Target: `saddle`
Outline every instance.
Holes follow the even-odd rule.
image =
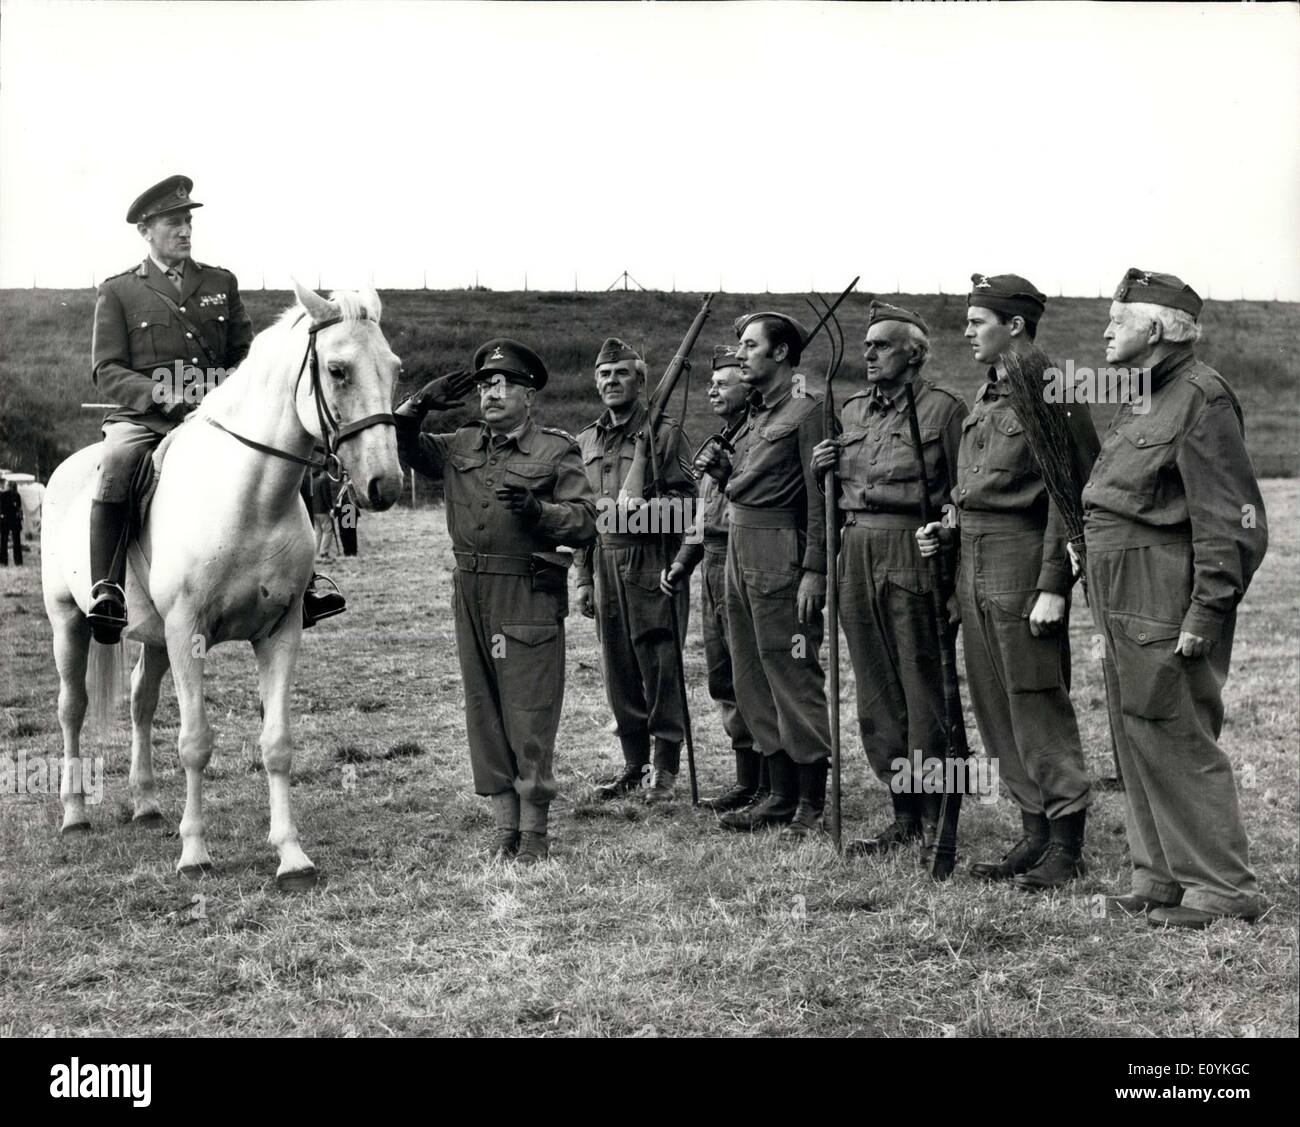
[[[180,428],[176,427],[168,432],[149,457],[140,459],[137,465],[130,491],[131,515],[129,539],[136,540],[142,531],[161,476],[165,457],[174,436]]]

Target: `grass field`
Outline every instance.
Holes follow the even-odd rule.
[[[575,432],[599,413],[590,373],[603,338],[618,335],[646,353],[655,378],[662,372],[699,307],[700,295],[653,292],[568,293],[449,291],[384,291],[384,330],[409,373],[405,391],[427,378],[469,364],[476,346],[493,336],[515,336],[538,349],[552,377],[538,404],[545,422]],[[80,411],[79,403],[100,399],[89,378],[94,292],[87,290],[0,290],[0,466],[36,473],[43,481],[62,457],[97,439],[101,413]],[[1198,352],[1233,384],[1245,409],[1248,445],[1260,476],[1294,476],[1300,468],[1300,419],[1295,408],[1300,359],[1300,303],[1210,301],[1201,315],[1206,334]],[[903,295],[879,295],[920,311],[931,325],[934,350],[926,375],[971,400],[984,378],[961,335],[966,311],[965,295]],[[687,403],[687,432],[697,443],[716,428],[703,396],[712,344],[734,342],[732,320],[742,312],[771,308],[807,315],[802,294],[719,294],[695,355],[697,365]],[[1107,322],[1108,298],[1051,298],[1038,340],[1061,366],[1071,359],[1076,368],[1104,366],[1103,331]],[[840,397],[857,387],[863,369],[859,344],[865,332],[868,295],[857,293],[841,309],[848,348]],[[293,300],[287,292],[249,291],[244,296],[255,327],[264,327]],[[810,349],[803,367],[818,390],[827,355],[824,339]],[[1113,407],[1100,404],[1093,413],[1100,431]],[[455,424],[470,417],[463,411],[444,420]]]
[[[918,872],[913,855],[876,863],[840,861],[825,840],[788,848],[772,835],[729,836],[685,798],[652,813],[633,800],[604,808],[582,801],[585,785],[620,762],[602,692],[592,623],[572,617],[551,861],[529,870],[485,860],[488,803],[472,794],[449,606],[451,556],[440,511],[399,509],[362,520],[362,557],[333,564],[352,609],[307,633],[294,696],[297,740],[293,798],[304,845],[325,876],[319,889],[299,897],[275,892],[253,661],[247,645],[217,648],[209,662],[208,700],[218,739],[205,791],[215,874],[193,883],[174,875],[185,780],[177,770],[175,697],[165,688],[154,736],[165,829],[131,826],[126,718],[85,740],[83,753],[107,758],[107,791],[90,834],[62,840],[57,796],[0,794],[0,1035],[429,1034],[1112,1036],[1295,1036],[1297,1032],[1297,524],[1300,502],[1295,481],[1267,481],[1271,549],[1240,612],[1223,744],[1237,768],[1255,868],[1273,907],[1256,926],[1226,921],[1203,933],[1166,934],[1098,912],[1098,896],[1128,887],[1121,794],[1101,793],[1088,826],[1089,873],[1067,894],[1038,897],[977,884],[964,871],[971,858],[1000,852],[1019,822],[1009,798],[964,811],[959,875],[940,888]],[[6,752],[57,758],[56,681],[34,564],[0,571],[0,734]],[[1075,702],[1094,775],[1105,775],[1109,757],[1100,674],[1085,608],[1074,607]],[[727,783],[731,760],[706,690],[697,616],[686,651],[704,793]],[[852,679],[845,668],[846,832],[857,833],[883,818],[887,795],[869,776],[855,733]]]

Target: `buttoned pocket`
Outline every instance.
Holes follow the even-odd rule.
[[[138,367],[150,365],[154,358],[179,357],[181,350],[181,338],[179,330],[172,325],[170,313],[163,308],[132,311],[128,322],[133,363]]]
[[[541,485],[544,479],[550,477],[553,471],[553,466],[548,463],[532,463],[512,461],[505,466],[507,480],[517,479],[517,483],[535,489]]]
[[[987,463],[989,467],[1018,477],[1026,476],[1034,471],[1034,464],[1021,422],[1009,411],[999,417],[993,418],[987,431],[988,437]]]
[[[891,432],[888,453],[890,479],[898,482],[917,481],[919,477],[917,452],[912,440],[909,427],[904,426]],[[927,480],[934,480],[939,451],[938,447],[939,431],[932,427],[920,427],[923,454],[925,461]]]
[[[798,577],[794,571],[774,572],[755,569],[744,569],[743,576],[745,585],[750,595],[750,609],[755,637],[759,650],[763,652],[791,652],[796,634],[802,631],[797,620],[796,595],[796,584]]]
[[[1007,690],[1011,693],[1045,691],[1061,687],[1064,682],[1061,666],[1061,626],[1055,631],[1035,637],[1030,630],[1028,619],[1039,593],[1036,589],[986,595],[995,619],[995,630],[1005,674]]]
[[[798,429],[798,422],[770,424],[759,429],[759,437],[767,441],[774,442],[787,438]]]
[[[1174,652],[1182,624],[1129,613],[1111,612],[1107,619],[1112,633],[1122,713],[1152,720],[1173,720],[1179,715],[1182,700],[1183,664],[1185,660]]]
[[[502,704],[510,710],[539,711],[553,707],[562,686],[563,672],[562,652],[559,648],[560,626],[556,621],[502,624],[503,643],[496,665],[502,689]]]
[[[628,625],[633,641],[653,640],[671,637],[672,628],[668,596],[664,595],[659,585],[660,571],[630,571],[624,574],[629,620]]]
[[[855,480],[864,472],[865,468],[862,463],[862,458],[867,448],[865,442],[867,431],[847,431],[840,436],[840,446],[837,469],[840,477],[846,480]]]
[[[1174,441],[1178,433],[1176,428],[1156,427],[1144,422],[1134,422],[1121,427],[1118,432],[1122,439],[1113,454],[1118,465],[1110,466],[1110,471],[1128,492],[1146,496],[1154,495],[1159,488],[1161,472],[1172,462],[1176,449]]]

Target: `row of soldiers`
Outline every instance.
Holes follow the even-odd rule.
[[[472,371],[435,380],[398,408],[400,446],[411,465],[446,482],[447,516],[457,562],[454,601],[476,790],[494,801],[497,854],[531,862],[547,856],[547,810],[555,793],[552,758],[563,692],[566,545],[577,548],[576,608],[596,622],[606,690],[625,767],[595,791],[600,798],[670,799],[679,767],[685,715],[670,602],[686,622],[689,575],[700,568],[708,685],[735,753],[736,784],[706,804],[737,831],[775,826],[795,840],[821,832],[830,750],[825,674],[820,662],[827,565],[838,568],[843,628],[854,670],[861,744],[894,804],[891,825],[849,846],[851,855],[878,855],[918,842],[923,859],[935,848],[941,800],[920,783],[898,786],[898,764],[946,754],[939,631],[962,629],[967,690],[983,744],[1020,811],[1024,833],[1002,858],[974,863],[972,875],[1033,891],[1061,887],[1082,873],[1085,821],[1093,796],[1070,692],[1069,610],[1081,560],[1007,389],[1006,358],[1031,353],[1047,299],[1023,277],[973,275],[964,336],[988,376],[973,405],[924,378],[931,330],[916,312],[872,301],[864,348],[869,388],[845,400],[833,436],[825,435],[821,401],[796,370],[809,335],[799,320],[772,310],[738,318],[736,346],[715,349],[709,399],[725,436],[693,454],[679,423],[666,415],[649,436],[644,360],[621,340],[607,339],[595,361],[595,387],[606,409],[576,437],[532,422],[533,399],[548,380],[542,359],[521,343],[502,337],[479,348]],[[1133,884],[1112,906],[1161,926],[1202,927],[1223,915],[1253,920],[1261,910],[1230,762],[1217,744],[1237,607],[1268,545],[1263,502],[1245,446],[1241,408],[1228,382],[1194,356],[1202,300],[1173,275],[1131,269],[1119,283],[1105,335],[1108,362],[1148,373],[1145,394],[1121,402],[1101,443],[1084,402],[1067,409],[1072,458],[1083,467],[1087,582],[1103,655],[1111,731],[1125,789]],[[654,442],[661,471],[642,496],[663,506],[695,504],[695,536],[664,536],[596,516],[627,511],[626,484],[643,443]],[[426,411],[451,405],[477,384],[485,421],[444,435],[419,430]],[[958,564],[948,623],[935,622],[930,555],[950,551]],[[838,560],[827,561],[822,489],[838,487],[843,541]],[[950,507],[958,519],[921,525],[918,492],[923,472],[934,511]],[[915,404],[918,450],[905,404],[909,387]]]

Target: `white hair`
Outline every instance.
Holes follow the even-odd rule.
[[[1129,311],[1131,316],[1147,325],[1158,323],[1161,327],[1161,339],[1170,343],[1195,342],[1201,340],[1202,328],[1193,315],[1184,310],[1146,302],[1127,302],[1119,304]]]
[[[927,335],[920,327],[910,322],[899,322],[904,331],[903,338],[906,343],[915,349],[912,366],[919,370],[923,367],[930,357],[930,345]]]

